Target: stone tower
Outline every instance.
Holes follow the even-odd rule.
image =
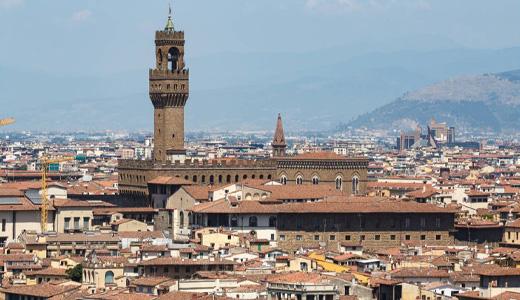
[[[278,114],[278,116],[275,133],[274,136],[272,143],[273,153],[273,157],[281,157],[285,156],[286,152],[286,148],[287,146],[285,140],[284,132],[283,128],[282,119],[280,114]]]
[[[156,31],[155,38],[155,46],[156,64],[155,68],[150,70],[149,75],[149,93],[154,109],[154,161],[167,161],[184,160],[185,156],[184,139],[184,107],[189,96],[189,70],[185,68],[184,55],[184,49],[185,43],[183,31],[175,31],[170,9],[168,20],[164,30]]]

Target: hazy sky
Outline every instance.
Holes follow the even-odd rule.
[[[476,48],[500,48],[520,46],[520,0],[490,1],[486,0],[260,0],[178,0],[173,3],[175,26],[188,34],[188,59],[225,52],[305,52],[348,45],[355,47],[367,44],[372,51],[389,51],[403,49],[418,49],[463,47]],[[100,75],[147,68],[153,64],[153,31],[164,26],[168,8],[168,0],[0,0],[0,66],[4,66],[55,73]]]

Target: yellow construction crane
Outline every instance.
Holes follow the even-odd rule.
[[[9,125],[15,122],[15,119],[11,118],[8,118],[4,119],[0,119],[0,126],[4,126]]]
[[[49,166],[52,164],[68,161],[74,160],[74,157],[62,157],[54,158],[42,157],[40,160],[42,177],[41,175],[41,229],[42,233],[47,231],[48,210],[48,206],[47,183],[47,177],[49,170]]]

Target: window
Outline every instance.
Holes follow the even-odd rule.
[[[5,232],[6,230],[6,219],[2,219],[2,232]]]
[[[441,235],[436,235],[436,240],[441,240]]]
[[[111,271],[107,271],[105,274],[105,284],[112,284],[114,279],[114,273]]]
[[[249,217],[249,227],[257,227],[257,218],[256,216],[253,216]]]
[[[312,184],[315,185],[319,184],[319,178],[316,176],[315,175],[312,179]]]
[[[83,220],[83,228],[84,230],[88,230],[89,228],[90,222],[90,218],[88,217],[84,217]]]
[[[352,179],[352,194],[356,195],[357,194],[359,193],[359,180],[357,176],[354,176]]]
[[[277,221],[277,217],[275,216],[270,216],[269,219],[269,227],[276,227]]]
[[[345,240],[351,240],[351,236],[350,235],[346,235],[345,238]]]
[[[275,234],[271,234],[270,239],[272,241],[276,240],[275,239]]]
[[[335,185],[337,190],[342,190],[342,178],[343,177],[340,176],[336,177],[335,181]]]
[[[405,228],[409,228],[410,226],[410,218],[406,218],[405,221]]]
[[[361,235],[360,237],[360,241],[364,241],[365,239],[365,235]]]
[[[421,235],[420,238],[422,240],[426,240],[426,235]]]
[[[421,217],[420,221],[420,225],[422,228],[426,227],[426,219],[423,217]]]
[[[390,240],[395,240],[396,238],[396,236],[394,235],[390,235]]]
[[[285,241],[285,235],[280,235],[279,237],[280,241]]]
[[[71,218],[70,217],[66,217],[65,219],[64,217],[64,229],[67,230],[69,229],[70,223]]]
[[[235,216],[234,215],[231,219],[231,227],[237,227],[238,225],[237,217]]]
[[[330,241],[334,241],[336,238],[336,236],[334,235],[330,235],[329,238]]]
[[[375,240],[379,241],[380,239],[380,235],[375,235]]]
[[[296,184],[300,185],[303,184],[303,178],[300,174],[296,179]]]
[[[314,235],[314,239],[315,241],[319,241],[320,240],[320,236],[318,235]]]
[[[405,235],[405,240],[410,240],[411,239],[410,235]]]
[[[296,235],[296,240],[298,241],[302,241],[303,239],[302,235]]]
[[[169,268],[167,266],[163,268],[163,273],[168,273],[169,272]]]
[[[439,228],[441,227],[441,220],[438,216],[436,219],[436,227]]]
[[[184,213],[182,210],[179,214],[179,228],[184,228]]]
[[[169,66],[171,71],[176,70],[177,70],[179,66],[178,63],[180,54],[178,48],[174,47],[173,47],[169,49],[168,54],[168,58]]]

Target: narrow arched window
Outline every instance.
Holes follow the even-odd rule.
[[[300,174],[299,176],[297,176],[296,180],[296,184],[298,185],[302,185],[303,183],[303,178]]]
[[[226,178],[226,182],[229,183],[231,182],[231,175],[227,175]]]
[[[357,176],[354,176],[352,179],[352,194],[356,195],[357,193],[358,195],[359,189],[359,180]]]
[[[282,177],[281,175],[280,182],[281,184],[286,185],[287,183],[287,178],[284,174]]]
[[[337,190],[342,190],[342,178],[343,177],[340,176],[336,177],[335,181],[335,185]]]
[[[319,184],[319,178],[316,176],[315,175],[312,179],[312,184],[315,185]]]
[[[184,213],[182,210],[179,214],[179,228],[184,228]]]

